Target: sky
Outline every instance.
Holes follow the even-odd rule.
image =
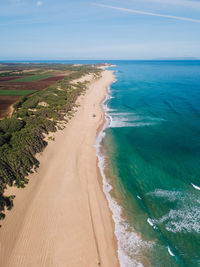
[[[80,59],[162,59],[200,58],[200,0],[86,0],[0,0],[0,60],[53,59],[55,60]]]

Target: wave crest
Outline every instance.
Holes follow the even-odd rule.
[[[102,176],[103,182],[103,191],[105,194],[108,201],[109,207],[112,213],[112,217],[114,221],[115,225],[115,234],[117,238],[118,244],[118,257],[120,262],[120,266],[125,267],[140,267],[144,266],[134,258],[141,255],[141,249],[145,249],[150,248],[153,244],[153,242],[144,241],[138,236],[134,230],[134,228],[129,225],[122,217],[122,207],[118,205],[118,203],[112,198],[110,193],[112,189],[112,187],[108,182],[105,175],[104,170],[104,163],[105,159],[100,150],[102,141],[105,136],[105,128],[109,127],[110,119],[107,115],[106,118],[106,122],[103,129],[99,134],[96,139],[95,145],[98,159],[98,166],[100,170]],[[108,93],[102,104],[102,108],[104,112],[108,109],[106,105],[110,98]],[[108,90],[109,93],[109,87]]]
[[[158,189],[153,192],[148,193],[148,195],[154,196],[158,198],[165,198],[167,201],[176,203],[176,208],[170,209],[169,212],[158,219],[154,219],[153,222],[158,225],[164,224],[166,230],[174,233],[181,232],[185,233],[190,232],[195,232],[200,234],[200,200],[199,196],[192,193],[192,192],[173,191]]]

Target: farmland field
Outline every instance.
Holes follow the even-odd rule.
[[[12,105],[18,101],[22,96],[27,96],[31,95],[36,92],[43,90],[63,79],[67,76],[74,72],[72,65],[48,64],[14,64],[1,64],[0,81],[0,119],[1,119],[9,115],[11,110]]]
[[[2,119],[2,118],[7,116],[9,114],[9,110],[13,103],[17,102],[20,98],[20,96],[2,96],[1,94],[0,99],[0,119]]]
[[[14,80],[11,81],[13,82],[31,82],[38,81],[49,78],[50,77],[52,77],[52,75],[42,74],[38,74],[40,75],[34,75],[26,77],[20,78],[18,78]]]
[[[3,76],[2,78],[0,75],[0,82],[7,81],[15,80],[16,78],[16,76],[12,76],[6,77]],[[20,76],[20,78],[23,78],[25,76]]]
[[[0,96],[26,96],[34,93],[38,90],[1,90],[0,88]]]
[[[46,88],[60,80],[64,79],[66,77],[63,75],[58,75],[60,76],[56,76],[48,77],[48,78],[36,81],[23,82],[21,81],[20,83],[19,79],[15,80],[16,81],[12,80],[2,81],[0,79],[0,91],[1,89],[8,90],[42,90]]]

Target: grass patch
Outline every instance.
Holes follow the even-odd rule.
[[[0,96],[24,96],[32,94],[38,91],[36,90],[0,90]]]
[[[55,137],[51,136],[49,136],[48,139],[50,141],[55,141]]]
[[[42,80],[47,78],[52,77],[52,75],[42,74],[38,74],[40,75],[35,75],[27,77],[16,79],[11,81],[14,82],[32,82]]]

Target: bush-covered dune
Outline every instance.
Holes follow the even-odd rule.
[[[12,209],[14,196],[5,196],[4,192],[7,186],[11,186],[24,187],[28,182],[27,176],[39,167],[39,163],[35,156],[37,153],[42,152],[47,145],[44,135],[50,132],[55,132],[59,127],[59,122],[66,122],[70,119],[71,113],[76,105],[77,97],[85,91],[86,87],[85,83],[70,84],[72,80],[77,79],[88,73],[94,73],[97,78],[101,71],[93,66],[71,67],[74,71],[64,79],[44,90],[36,93],[30,97],[22,97],[14,106],[15,111],[12,117],[4,119],[0,121],[0,219],[5,218],[5,208]]]

